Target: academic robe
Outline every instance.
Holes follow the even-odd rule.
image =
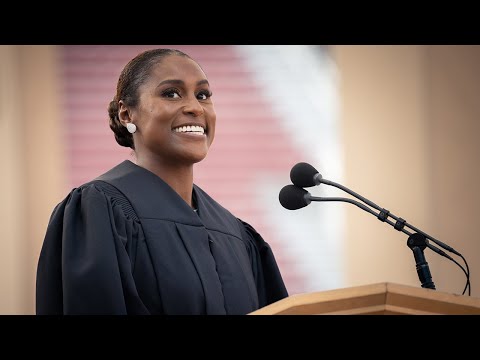
[[[288,296],[282,277],[271,249],[253,227],[233,215],[214,200],[198,186],[194,185],[193,194],[197,204],[197,213],[163,180],[151,172],[127,160],[96,179],[72,190],[65,199],[56,206],[51,216],[38,262],[36,289],[36,314],[245,314]]]

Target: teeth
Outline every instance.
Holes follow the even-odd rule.
[[[175,132],[184,133],[188,132],[191,133],[200,134],[204,134],[205,132],[204,128],[200,126],[184,126],[175,128],[174,129]]]

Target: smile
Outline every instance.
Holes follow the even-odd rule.
[[[182,126],[174,128],[171,130],[178,133],[188,133],[198,135],[204,135],[205,133],[205,129],[201,126]]]

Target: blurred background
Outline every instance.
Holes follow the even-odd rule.
[[[282,187],[290,183],[289,170],[298,162],[309,162],[327,179],[348,187],[460,252],[469,263],[473,297],[480,297],[480,244],[476,222],[480,218],[478,180],[480,173],[480,46],[314,46],[272,45],[236,46],[232,45],[70,46],[24,46],[0,46],[0,131],[3,141],[0,184],[2,206],[0,216],[0,314],[34,314],[36,266],[48,222],[53,209],[73,188],[96,177],[125,159],[135,160],[130,150],[117,145],[108,126],[107,105],[114,96],[118,77],[124,65],[140,51],[160,47],[177,48],[187,53],[201,65],[210,81],[217,115],[216,138],[206,159],[195,167],[195,182],[238,217],[254,226],[272,247],[290,294],[319,291],[383,282],[390,282],[420,287],[412,252],[406,245],[407,236],[351,204],[335,202],[317,202],[296,211],[285,210],[277,199]],[[465,273],[455,264],[426,248],[425,254],[437,290],[462,295],[466,280]],[[337,189],[323,185],[308,189],[314,196],[346,196]],[[463,260],[455,256],[455,260],[464,265]]]

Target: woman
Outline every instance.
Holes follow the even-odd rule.
[[[53,211],[46,234],[37,269],[36,314],[245,314],[288,296],[285,286],[271,249],[253,227],[232,215],[193,182],[193,165],[204,159],[214,138],[216,117],[209,83],[201,67],[185,53],[169,49],[156,49],[141,53],[127,64],[119,77],[116,96],[109,106],[110,126],[118,143],[135,151],[136,163],[126,160],[99,177],[73,190]]]

